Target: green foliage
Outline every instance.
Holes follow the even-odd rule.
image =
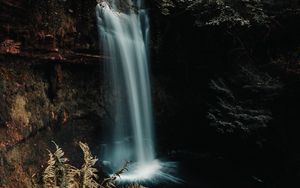
[[[174,8],[175,6],[173,2],[174,1],[168,0],[158,0],[158,5],[163,15],[169,15],[170,13],[170,9]]]
[[[229,0],[156,0],[156,2],[161,11],[162,15],[170,15],[179,16],[185,13],[195,16],[195,24],[200,27],[205,26],[224,26],[229,28],[238,27],[250,27],[254,25],[266,25],[269,23],[270,19],[266,12],[264,10],[264,6],[262,0],[243,0],[239,1]]]
[[[210,25],[215,26],[224,25],[230,28],[239,26],[244,27],[242,26],[247,26],[247,28],[250,24],[249,20],[242,17],[239,12],[234,9],[233,7],[228,5],[224,2],[220,0],[215,0],[217,1],[214,1],[204,5],[206,7],[207,11],[213,12],[213,13],[207,21],[201,22],[201,17],[204,15],[198,15],[198,20],[197,18],[196,24],[199,26],[206,25]],[[208,14],[210,14],[207,12],[203,12]]]
[[[243,0],[244,5],[247,11],[248,17],[250,17],[250,19],[252,23],[261,24],[269,24],[270,20],[270,17],[265,13],[263,4],[261,0]]]

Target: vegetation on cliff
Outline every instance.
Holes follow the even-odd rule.
[[[125,162],[124,166],[119,170],[113,174],[105,178],[99,176],[98,170],[95,165],[98,159],[94,157],[91,153],[90,149],[87,144],[80,142],[79,141],[79,145],[84,155],[84,164],[79,168],[69,164],[69,159],[64,157],[64,152],[54,141],[55,149],[56,147],[54,154],[49,150],[49,159],[47,163],[47,166],[41,176],[39,178],[35,173],[33,176],[33,186],[37,188],[41,187],[46,188],[102,188],[113,188],[117,187],[115,182],[124,172],[128,171],[129,162]],[[144,188],[140,185],[136,183],[127,186],[127,188]]]

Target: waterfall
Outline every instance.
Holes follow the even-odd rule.
[[[109,83],[110,89],[109,89],[112,106],[110,110],[113,117],[113,124],[110,126],[111,132],[106,132],[110,138],[110,143],[104,152],[104,158],[110,161],[114,168],[120,167],[120,164],[127,160],[133,161],[143,165],[149,163],[155,159],[153,136],[153,124],[150,83],[148,66],[149,54],[148,46],[149,24],[148,16],[146,10],[142,8],[143,4],[142,0],[133,1],[131,0],[126,1],[125,11],[119,11],[120,3],[125,0],[119,1],[114,0],[109,3],[105,1],[99,2],[96,8],[97,24],[100,37],[100,41],[104,54],[109,57],[105,63],[106,71],[105,81]]]
[[[161,162],[155,158],[153,120],[149,69],[148,65],[149,57],[149,20],[147,12],[144,8],[144,4],[143,0],[109,0],[97,0],[98,3],[96,7],[97,24],[100,38],[100,44],[104,54],[108,57],[105,63],[105,81],[109,87],[106,91],[108,91],[111,107],[109,110],[112,118],[112,122],[105,130],[103,135],[107,137],[105,147],[103,147],[103,158],[109,165],[112,170],[118,170],[125,160],[134,162],[128,173],[121,175],[121,181],[148,181],[153,182],[168,181],[178,183],[182,181],[174,175],[176,172],[176,163],[172,162]]]

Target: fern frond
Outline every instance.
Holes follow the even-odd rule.
[[[120,169],[116,172],[115,172],[114,176],[119,177],[124,173],[127,171],[128,171],[128,167],[130,163],[130,161],[125,161],[125,162],[122,168]]]
[[[68,162],[68,159],[63,157],[64,156],[64,152],[63,152],[62,148],[61,148],[53,141],[52,141],[54,144],[56,148],[56,150],[54,154],[54,157],[55,155],[57,161],[61,164]]]
[[[85,188],[96,188],[100,187],[100,186],[96,180],[97,178],[98,180],[98,175],[96,174],[98,171],[97,169],[93,167],[96,163],[98,159],[94,157],[91,153],[89,148],[87,144],[80,142],[79,141],[79,145],[82,150],[84,154],[84,163],[80,171],[82,176],[82,187]]]
[[[79,183],[80,177],[80,170],[75,167],[71,165],[68,165],[67,163],[66,168],[67,169],[66,176],[66,188],[78,188],[80,187]]]
[[[56,161],[54,155],[48,149],[49,155],[49,159],[47,163],[48,165],[44,171],[43,176],[43,183],[45,188],[56,188],[57,181],[56,172],[56,166],[55,168]]]
[[[43,174],[43,184],[45,188],[79,188],[76,178],[81,175],[80,174],[80,170],[79,170],[71,165],[67,164],[68,160],[68,159],[64,157],[64,153],[62,149],[53,141],[52,140],[56,148],[56,150],[53,154],[52,152],[48,150],[49,154],[49,158],[46,169],[45,170]]]
[[[121,177],[121,175],[127,171],[128,171],[128,168],[130,161],[125,161],[125,162],[122,168],[121,168],[108,178],[105,178],[101,184],[101,188],[114,188],[116,187],[115,184],[114,185],[116,179]]]

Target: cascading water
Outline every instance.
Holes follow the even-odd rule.
[[[113,99],[111,112],[113,119],[112,132],[106,134],[109,139],[107,147],[105,149],[103,158],[111,163],[111,168],[114,169],[118,168],[124,160],[129,160],[135,162],[135,169],[129,174],[123,175],[122,179],[135,180],[143,180],[159,174],[162,167],[161,163],[157,160],[155,160],[152,110],[150,85],[148,65],[148,44],[149,22],[147,12],[144,8],[143,0],[113,0],[109,2],[102,0],[98,0],[98,4],[96,8],[97,21],[101,44],[104,54],[109,57],[106,63],[107,70],[106,80],[111,87],[109,90],[112,101]],[[119,8],[126,5],[124,10],[119,12]]]

